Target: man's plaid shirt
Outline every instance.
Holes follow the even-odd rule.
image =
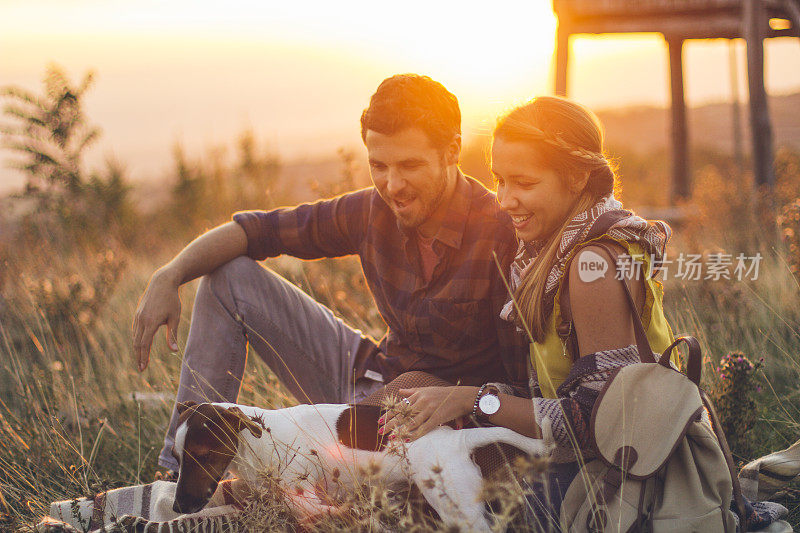
[[[433,247],[438,259],[430,282],[425,283],[414,231],[404,230],[374,187],[295,207],[263,211],[238,212],[232,218],[243,227],[248,239],[248,256],[258,260],[285,254],[304,259],[359,255],[365,277],[378,309],[389,329],[372,353],[357,355],[356,379],[369,369],[381,372],[387,382],[407,370],[424,370],[450,382],[473,385],[489,382],[513,383],[524,388],[527,382],[525,361],[529,346],[510,322],[498,318],[508,294],[493,255],[497,255],[504,276],[516,251],[516,238],[508,215],[500,210],[493,194],[478,182],[459,173],[456,188],[443,223],[434,237]]]

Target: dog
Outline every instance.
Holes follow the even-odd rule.
[[[532,455],[547,455],[552,447],[551,439],[532,439],[501,427],[474,428],[457,431],[447,426],[442,426],[411,442],[392,442],[377,434],[380,407],[338,404],[303,405],[274,410],[228,403],[186,403],[178,404],[179,421],[172,453],[180,465],[174,505],[175,512],[191,513],[202,509],[214,493],[224,473],[229,472],[255,489],[266,488],[264,472],[274,472],[295,515],[306,519],[337,511],[330,497],[357,485],[366,471],[381,477],[388,489],[406,487],[414,483],[445,524],[467,530],[488,531],[490,527],[481,498],[482,479],[480,470],[471,457],[473,450],[491,443],[506,443]]]

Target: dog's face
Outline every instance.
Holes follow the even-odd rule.
[[[186,402],[178,404],[179,422],[173,449],[173,453],[180,466],[173,510],[179,513],[194,513],[203,508],[214,493],[222,476],[228,468],[237,451],[240,435],[243,430],[248,430],[258,439],[262,433],[262,427],[245,415],[236,407],[227,408],[207,403]]]

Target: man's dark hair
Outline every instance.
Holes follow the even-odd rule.
[[[362,140],[366,140],[367,129],[386,135],[392,135],[410,127],[417,127],[426,133],[432,145],[438,149],[443,149],[457,135],[461,134],[461,115],[457,98],[440,83],[427,76],[415,74],[399,74],[386,79],[380,85],[370,99],[370,105],[363,112],[361,118],[361,130]]]

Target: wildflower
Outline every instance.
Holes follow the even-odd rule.
[[[754,364],[741,352],[733,352],[722,357],[719,365],[716,369],[719,380],[715,383],[712,393],[713,400],[718,410],[722,427],[734,452],[743,455],[747,455],[750,443],[746,439],[747,432],[754,426],[758,418],[758,409],[754,394],[761,393],[761,388],[756,382],[757,378],[756,371],[763,366],[763,357]]]

